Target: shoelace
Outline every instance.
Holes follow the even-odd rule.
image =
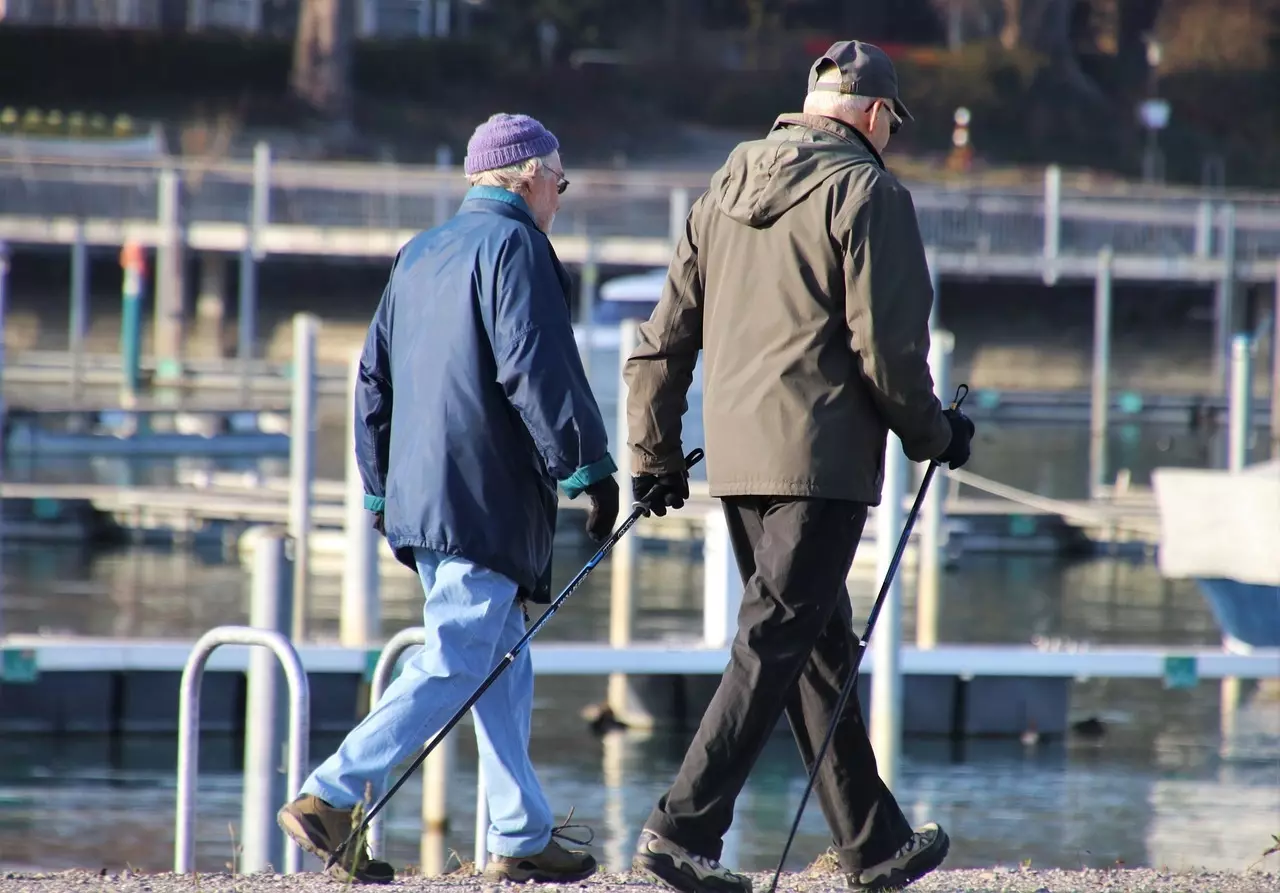
[[[581,846],[586,846],[590,845],[594,838],[594,832],[589,826],[582,824],[571,824],[571,819],[575,808],[571,807],[565,821],[551,830],[552,837],[562,839]],[[574,828],[583,829],[589,836],[584,841],[563,832],[568,828]]]

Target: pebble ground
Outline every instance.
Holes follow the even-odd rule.
[[[910,893],[1280,893],[1280,874],[1259,870],[1240,872],[1171,872],[1152,869],[1089,870],[1075,871],[995,868],[984,870],[940,870],[905,888]],[[253,875],[102,872],[77,870],[45,873],[8,871],[0,874],[0,893],[224,893],[336,893],[348,885],[313,871],[287,876],[262,873]],[[382,889],[415,891],[419,893],[495,893],[503,887],[487,884],[475,874],[437,877],[404,876],[389,885],[368,887],[369,893]],[[528,893],[640,893],[665,889],[634,874],[599,874],[580,884],[529,886]],[[823,893],[845,889],[840,876],[826,872],[806,871],[784,874],[779,881],[776,893]],[[756,893],[766,893],[772,880],[772,872],[751,875]],[[522,889],[511,885],[510,893]]]

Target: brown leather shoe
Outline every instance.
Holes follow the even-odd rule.
[[[278,811],[277,820],[282,830],[303,849],[327,862],[333,852],[353,829],[353,810],[336,808],[314,795],[302,795]],[[338,862],[328,869],[328,873],[339,880],[363,883],[387,883],[394,880],[394,869],[388,862],[370,858],[366,840],[356,840],[350,845]]]
[[[538,882],[549,883],[570,882],[583,880],[595,873],[598,867],[597,862],[589,853],[567,849],[560,844],[557,838],[561,838],[580,845],[589,845],[593,835],[584,840],[577,840],[565,834],[565,829],[571,827],[586,828],[582,825],[570,826],[568,820],[572,815],[572,809],[565,822],[552,830],[552,836],[546,847],[539,853],[527,856],[505,856],[490,854],[483,873],[484,879],[487,883],[511,882],[515,883]]]

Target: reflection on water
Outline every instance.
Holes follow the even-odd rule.
[[[971,742],[958,749],[947,742],[909,741],[902,764],[899,799],[911,821],[937,820],[954,837],[950,866],[970,867],[1030,860],[1037,866],[1081,867],[1115,864],[1242,870],[1257,859],[1280,824],[1280,715],[1274,703],[1250,706],[1249,714],[1271,716],[1266,756],[1232,765],[1218,760],[1209,728],[1200,728],[1200,744],[1172,752],[1074,740],[1026,747],[1016,742]],[[78,866],[164,870],[172,863],[175,744],[173,737],[133,737],[119,742],[7,737],[0,746],[0,860],[62,868]],[[634,840],[652,804],[673,776],[688,738],[675,734],[594,736],[545,689],[537,708],[531,750],[554,809],[594,828],[594,852],[611,870],[626,870]],[[745,870],[767,870],[776,859],[804,787],[799,760],[789,739],[779,734],[765,750],[739,802],[735,825],[726,841],[725,860]],[[211,736],[202,743],[196,845],[198,870],[221,870],[232,854],[232,836],[240,826],[239,741]],[[469,722],[459,726],[459,744],[450,778],[447,847],[470,859],[473,845],[475,766],[474,733]],[[416,773],[384,809],[387,856],[398,867],[419,864],[420,773]],[[804,866],[830,844],[819,809],[809,803],[788,867]],[[313,764],[338,742],[329,735],[312,742]]]

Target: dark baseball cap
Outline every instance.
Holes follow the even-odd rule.
[[[883,50],[872,44],[853,40],[836,42],[811,65],[808,81],[808,92],[822,90],[854,95],[891,99],[898,115],[905,121],[915,120],[899,96],[896,73],[890,58]],[[839,83],[818,83],[819,73],[829,65],[837,66],[841,76]]]

